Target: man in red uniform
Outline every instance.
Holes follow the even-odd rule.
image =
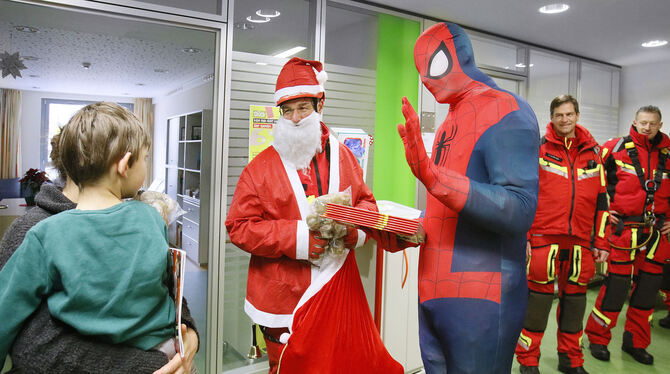
[[[669,209],[670,185],[667,169],[667,158],[670,138],[659,131],[662,125],[660,110],[654,106],[645,106],[638,110],[628,136],[613,139],[604,144],[602,153],[607,177],[607,188],[610,201],[612,232],[610,237],[611,251],[608,262],[608,277],[601,289],[585,329],[589,339],[591,355],[600,360],[608,361],[610,356],[607,346],[611,339],[611,329],[616,326],[617,319],[630,290],[632,275],[633,285],[624,329],[622,349],[640,363],[653,365],[653,356],[646,351],[650,341],[650,321],[662,278],[662,268],[670,253],[670,246],[666,235],[670,232],[670,222],[666,218]]]
[[[376,211],[376,200],[362,178],[362,170],[352,153],[331,134],[321,119],[324,102],[323,84],[327,76],[320,62],[294,58],[284,65],[277,79],[275,101],[283,113],[275,128],[273,145],[256,156],[241,173],[225,224],[232,243],[251,254],[249,266],[245,311],[255,324],[260,325],[266,341],[271,373],[276,373],[281,360],[281,373],[312,372],[344,372],[345,363],[356,372],[378,373],[402,373],[402,367],[390,357],[384,348],[367,305],[353,251],[346,251],[342,258],[326,257],[319,268],[308,261],[323,256],[326,242],[319,237],[319,232],[309,230],[305,220],[309,212],[308,198],[351,189],[351,206]],[[343,329],[333,338],[332,326],[337,326],[336,316],[324,324],[315,317],[324,305],[324,293],[342,297],[330,310],[340,310],[353,301],[359,307],[355,329]],[[353,249],[365,243],[366,234],[349,226],[344,241],[346,249]],[[363,329],[370,332],[364,350],[351,335]],[[312,337],[324,340],[321,348],[302,347],[311,343]],[[321,356],[328,353],[338,361],[327,363]],[[300,355],[311,350],[313,354],[306,357]],[[342,354],[341,349],[357,350]],[[296,329],[300,325],[317,327]]]
[[[521,373],[539,373],[540,344],[545,330],[554,295],[554,282],[558,281],[559,303],[557,308],[558,370],[564,373],[582,374],[587,372],[583,367],[583,355],[581,351],[582,323],[586,305],[586,293],[587,283],[594,274],[594,261],[604,262],[608,255],[608,209],[604,172],[598,144],[588,131],[577,123],[579,119],[579,106],[577,100],[569,95],[562,95],[553,99],[550,105],[551,120],[542,139],[539,156],[539,178],[540,184],[537,213],[528,235],[527,250],[527,274],[529,293],[525,322],[515,352],[519,361]]]

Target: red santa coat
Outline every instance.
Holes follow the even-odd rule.
[[[255,323],[270,327],[290,327],[294,310],[303,295],[313,281],[329,276],[308,263],[309,230],[305,220],[309,207],[296,167],[280,157],[274,147],[270,147],[254,158],[241,174],[225,224],[232,243],[251,254],[249,267],[245,311]],[[330,155],[328,193],[340,192],[351,186],[352,206],[377,211],[376,201],[362,178],[362,170],[350,150],[330,135],[329,146]],[[365,235],[359,230],[358,246],[365,242]],[[348,256],[344,256],[335,268],[341,267]],[[333,273],[333,266],[328,266],[329,271]]]

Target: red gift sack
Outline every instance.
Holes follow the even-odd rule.
[[[290,336],[280,358],[278,374],[308,373],[331,374],[341,373],[350,374],[361,373],[400,374],[404,373],[403,367],[392,358],[384,346],[373,320],[367,302],[356,263],[353,250],[341,256],[327,256],[314,276],[311,284],[294,310]]]

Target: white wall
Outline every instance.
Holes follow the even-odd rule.
[[[21,126],[21,175],[30,168],[40,168],[40,147],[41,127],[42,99],[84,100],[87,101],[107,101],[127,103],[128,102],[132,103],[134,99],[126,97],[96,96],[34,91],[22,91]]]
[[[634,117],[636,110],[645,105],[654,105],[659,107],[664,118],[665,125],[661,130],[667,134],[670,130],[670,87],[667,82],[670,82],[670,69],[668,69],[668,61],[637,65],[622,68],[621,105],[619,127],[620,134],[627,134]]]
[[[154,178],[165,178],[166,147],[167,137],[167,119],[171,117],[204,109],[212,109],[213,103],[213,82],[209,82],[199,86],[167,96],[159,97],[153,99],[154,109],[154,132],[153,155],[153,162]]]

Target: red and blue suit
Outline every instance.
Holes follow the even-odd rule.
[[[538,168],[539,132],[536,117],[527,103],[520,97],[497,87],[493,80],[476,67],[469,37],[461,27],[451,23],[439,23],[428,29],[418,38],[414,50],[415,63],[422,81],[438,102],[450,104],[449,115],[436,131],[434,145],[429,159],[422,143],[418,116],[405,97],[402,110],[407,123],[397,126],[405,147],[406,158],[413,173],[427,188],[427,206],[423,223],[426,233],[426,242],[421,246],[419,264],[419,330],[422,359],[427,373],[510,373],[516,341],[522,328],[527,300],[525,261],[526,234],[532,223],[538,199]]]

